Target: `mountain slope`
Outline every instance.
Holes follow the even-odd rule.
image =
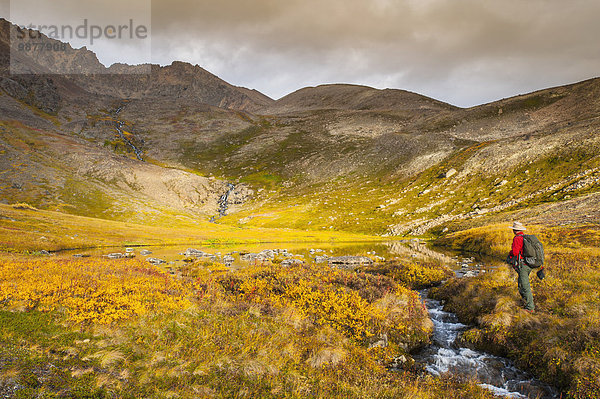
[[[131,74],[135,67],[122,65],[109,67],[106,74],[97,74],[93,76],[74,76],[73,80],[79,85],[92,93],[115,96],[119,98],[136,99],[148,98],[185,100],[189,102],[198,102],[223,108],[247,111],[254,111],[273,102],[270,98],[260,93],[231,85],[205,70],[197,65],[193,66],[187,63],[175,61],[169,66],[150,65],[150,74]],[[112,75],[112,70],[120,72]]]
[[[147,65],[132,66],[123,64],[116,64],[107,68],[100,63],[95,54],[86,48],[74,49],[67,43],[64,51],[34,51],[30,52],[14,51],[13,56],[18,55],[12,60],[14,68],[40,75],[51,75],[53,80],[69,82],[71,86],[76,86],[90,94],[120,98],[164,97],[173,98],[181,98],[214,106],[242,110],[255,110],[270,104],[273,100],[259,92],[233,86],[200,67],[181,62],[173,62],[171,66]],[[4,19],[0,19],[0,47],[3,57],[2,79],[11,79],[8,75],[8,58],[10,43],[10,30],[18,29]],[[36,43],[46,43],[50,45],[61,44],[57,41],[37,32],[33,35]],[[25,35],[24,44],[31,40],[29,35]],[[139,73],[140,69],[150,71],[150,73]],[[59,75],[51,71],[61,71]],[[64,74],[70,75],[66,80]]]
[[[216,199],[227,190],[226,182],[237,183],[236,204],[220,222],[239,226],[337,230],[386,235],[436,233],[454,224],[506,218],[516,213],[522,217],[568,220],[568,208],[577,207],[577,221],[594,221],[596,201],[591,199],[588,213],[580,198],[594,198],[599,188],[600,146],[600,78],[552,88],[464,110],[414,93],[340,84],[301,89],[275,102],[255,91],[232,86],[197,66],[176,62],[167,67],[151,66],[152,75],[120,75],[10,76],[7,71],[8,42],[0,40],[3,63],[0,98],[3,131],[0,144],[7,155],[0,178],[3,202],[30,201],[40,206],[74,206],[80,213],[97,212],[76,197],[59,194],[77,190],[64,183],[73,178],[81,188],[89,184],[109,197],[99,212],[108,218],[125,218],[129,208],[138,218],[160,218],[171,213],[208,216],[216,212]],[[94,58],[84,49],[79,51],[82,69],[89,62],[94,72]],[[135,66],[113,65],[112,71],[131,70]]]

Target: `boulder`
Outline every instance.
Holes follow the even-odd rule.
[[[332,257],[328,259],[329,266],[352,270],[358,267],[366,265],[370,265],[373,263],[372,259],[365,256],[340,256],[338,257]]]
[[[200,250],[195,249],[191,248],[187,248],[185,252],[180,255],[182,255],[188,257],[196,257],[211,256],[211,254],[208,254]]]
[[[247,253],[240,256],[240,259],[244,261],[251,262],[258,259],[258,254],[256,253]]]
[[[257,255],[260,257],[262,256],[265,259],[274,259],[275,255],[275,253],[273,250],[269,249],[266,249],[262,251]]]
[[[456,169],[452,168],[450,169],[444,173],[444,177],[446,178],[450,178],[451,177],[457,173]]]
[[[124,254],[120,253],[111,253],[104,256],[110,259],[120,259],[125,257]]]
[[[297,259],[289,258],[282,261],[281,264],[282,267],[288,267],[294,265],[301,265],[305,262],[299,259]]]

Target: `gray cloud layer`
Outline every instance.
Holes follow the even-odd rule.
[[[153,0],[152,5],[152,55],[155,62],[167,64],[176,59],[198,64],[231,83],[257,89],[276,98],[304,86],[333,82],[342,82],[408,89],[461,106],[469,106],[545,87],[572,82],[600,75],[600,25],[597,20],[600,13],[600,2],[595,0],[251,0],[194,1],[190,0]],[[120,61],[118,52],[99,54],[102,61],[108,63]]]

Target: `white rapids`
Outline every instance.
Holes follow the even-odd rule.
[[[426,303],[429,313],[434,325],[433,343],[416,356],[417,362],[423,365],[425,370],[429,373],[436,376],[448,374],[475,381],[481,386],[492,391],[495,395],[510,398],[528,398],[549,399],[558,397],[555,391],[547,385],[533,378],[528,374],[518,369],[507,359],[470,349],[466,347],[461,347],[458,338],[469,327],[459,322],[455,314],[444,311],[442,305],[439,301],[427,298],[427,291],[420,292]]]

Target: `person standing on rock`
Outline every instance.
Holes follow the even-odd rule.
[[[529,275],[532,270],[523,259],[524,232],[527,228],[521,223],[516,220],[510,228],[513,230],[514,236],[512,243],[512,248],[508,256],[507,261],[518,274],[518,290],[525,303],[525,309],[530,312],[534,311],[535,307],[529,279]]]

